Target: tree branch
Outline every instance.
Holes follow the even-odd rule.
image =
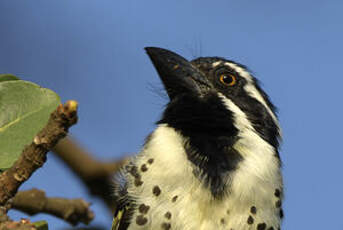
[[[32,143],[24,148],[23,152],[16,162],[7,170],[0,175],[0,206],[5,205],[7,201],[15,195],[20,185],[24,182],[39,168],[46,162],[46,155],[49,150],[53,148],[60,139],[66,136],[69,128],[71,126],[77,122],[77,101],[69,101],[65,104],[60,106],[52,113],[46,126],[37,134]]]
[[[82,181],[88,188],[90,193],[95,196],[100,197],[105,203],[112,212],[114,209],[115,205],[112,194],[113,194],[112,187],[113,189],[112,181],[114,173],[122,166],[126,159],[122,160],[109,162],[102,162],[97,160],[92,157],[90,153],[81,148],[76,142],[69,138],[65,138],[57,144],[53,150],[56,155],[64,161],[71,169]]]
[[[0,222],[0,230],[37,230],[37,229],[34,224],[29,221],[30,220],[24,219],[19,220],[21,221],[10,221]]]
[[[38,213],[45,213],[53,215],[66,221],[74,225],[78,224],[80,222],[87,224],[94,218],[94,214],[89,208],[90,204],[85,201],[81,199],[50,198],[46,197],[45,192],[41,190],[33,189],[31,190],[23,191],[19,191],[15,196],[12,203],[12,208],[22,211],[30,215],[34,215]]]
[[[9,217],[7,216],[7,212],[9,208],[8,207],[0,206],[0,223],[8,221],[11,221]]]

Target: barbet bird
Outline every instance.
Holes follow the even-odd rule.
[[[283,216],[282,206],[283,192],[283,184],[280,169],[281,162],[278,151],[280,138],[280,129],[274,106],[259,85],[257,79],[252,76],[244,65],[218,57],[203,57],[190,61],[173,52],[161,48],[147,47],[146,51],[156,69],[170,99],[156,128],[148,137],[140,153],[129,160],[116,177],[115,184],[115,197],[118,204],[111,230],[278,230]]]

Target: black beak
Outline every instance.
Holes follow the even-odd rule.
[[[178,95],[186,93],[191,94],[202,95],[205,90],[211,88],[211,84],[207,78],[195,67],[191,63],[181,56],[175,53],[165,49],[153,47],[146,47],[145,49],[157,71],[171,100]]]

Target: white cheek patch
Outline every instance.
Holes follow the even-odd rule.
[[[249,130],[254,131],[254,129],[252,126],[252,125],[247,118],[244,112],[235,104],[230,99],[226,98],[223,94],[219,93],[218,94],[218,95],[222,100],[227,109],[233,112],[234,118],[234,124],[237,129],[242,131]]]
[[[264,99],[260,93],[256,88],[254,85],[253,80],[253,78],[248,71],[241,67],[236,64],[227,62],[225,64],[234,70],[242,77],[247,81],[247,83],[244,88],[244,89],[250,96],[254,98],[262,104],[266,109],[274,121],[278,128],[279,133],[280,131],[279,123],[275,115],[269,107]]]
[[[217,94],[222,100],[225,106],[233,113],[235,126],[239,131],[238,136],[241,138],[235,143],[234,148],[244,157],[244,161],[240,163],[239,167],[235,175],[240,180],[234,180],[233,187],[240,191],[246,190],[240,186],[247,186],[252,188],[256,185],[253,180],[249,182],[248,180],[251,180],[251,175],[254,175],[253,179],[260,178],[257,180],[266,181],[278,181],[276,186],[281,186],[281,180],[279,177],[278,170],[278,160],[275,156],[274,146],[272,146],[258,135],[256,131],[244,113],[234,102],[227,98],[222,94]],[[275,179],[275,174],[278,177]]]
[[[251,84],[247,84],[244,88],[247,93],[251,96],[255,98],[257,100],[266,108],[268,112],[272,117],[274,121],[277,125],[279,129],[279,126],[278,121],[275,115],[271,110],[259,92],[255,87],[255,86]]]

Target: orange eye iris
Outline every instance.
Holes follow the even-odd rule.
[[[220,82],[224,84],[224,85],[231,86],[235,85],[236,83],[236,79],[234,75],[228,74],[221,74],[219,78]]]

